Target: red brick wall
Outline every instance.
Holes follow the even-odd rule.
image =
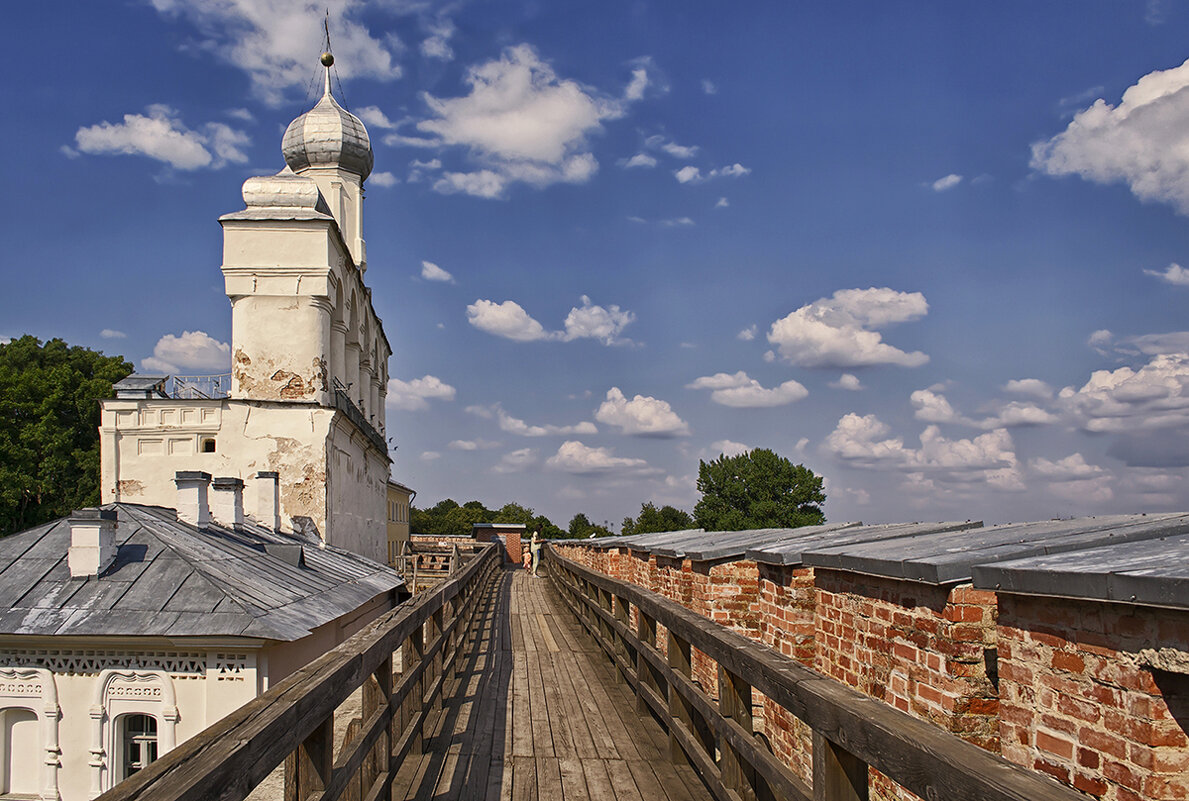
[[[1143,650],[1165,648],[1189,652],[1189,612],[1149,607],[1004,594],[1000,599],[999,635],[1000,725],[1003,756],[1014,762],[1049,773],[1061,781],[1106,801],[1189,799],[1189,675],[1145,667]]]

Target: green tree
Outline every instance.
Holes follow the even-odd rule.
[[[504,505],[496,514],[492,522],[514,524],[523,524],[531,530],[535,521],[534,512],[532,508],[526,507],[514,502],[511,502]]]
[[[576,514],[569,523],[568,528],[568,536],[571,538],[587,538],[593,535],[599,537],[612,535],[609,525],[606,521],[601,525],[592,523],[585,514],[580,512]]]
[[[11,533],[66,515],[75,509],[99,503],[99,400],[113,396],[112,385],[132,373],[132,365],[120,356],[110,357],[84,347],[72,346],[57,338],[42,342],[28,334],[0,346],[0,535]]]
[[[694,508],[694,515],[697,525],[707,530],[725,531],[775,527],[794,527],[824,523],[825,519],[821,506],[825,500],[821,478],[802,465],[798,465],[768,449],[758,448],[731,458],[724,455],[708,463],[700,461],[697,488],[703,495]]]
[[[625,517],[621,530],[622,535],[632,535],[659,532],[678,531],[695,527],[693,518],[687,513],[670,505],[665,505],[658,509],[652,502],[642,504],[640,515],[636,519]]]

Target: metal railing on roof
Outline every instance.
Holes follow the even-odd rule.
[[[219,399],[229,397],[231,389],[231,372],[221,374],[193,376],[172,376],[166,384],[166,392],[169,397],[176,399]]]

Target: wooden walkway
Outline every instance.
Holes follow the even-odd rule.
[[[457,682],[436,719],[428,725],[424,756],[409,755],[393,784],[393,799],[501,799],[558,801],[699,801],[712,797],[690,768],[671,764],[668,737],[650,716],[636,714],[635,698],[625,684],[619,684],[603,652],[591,641],[544,577],[535,579],[522,570],[505,569],[482,601],[478,647],[461,662]]]

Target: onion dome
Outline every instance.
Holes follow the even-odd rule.
[[[333,63],[333,56],[324,52],[322,62],[326,69],[324,94],[314,108],[296,118],[287,128],[282,141],[282,154],[289,168],[296,172],[312,167],[336,167],[360,176],[361,181],[365,180],[373,169],[374,158],[368,133],[362,121],[341,107],[331,93],[330,67]]]

